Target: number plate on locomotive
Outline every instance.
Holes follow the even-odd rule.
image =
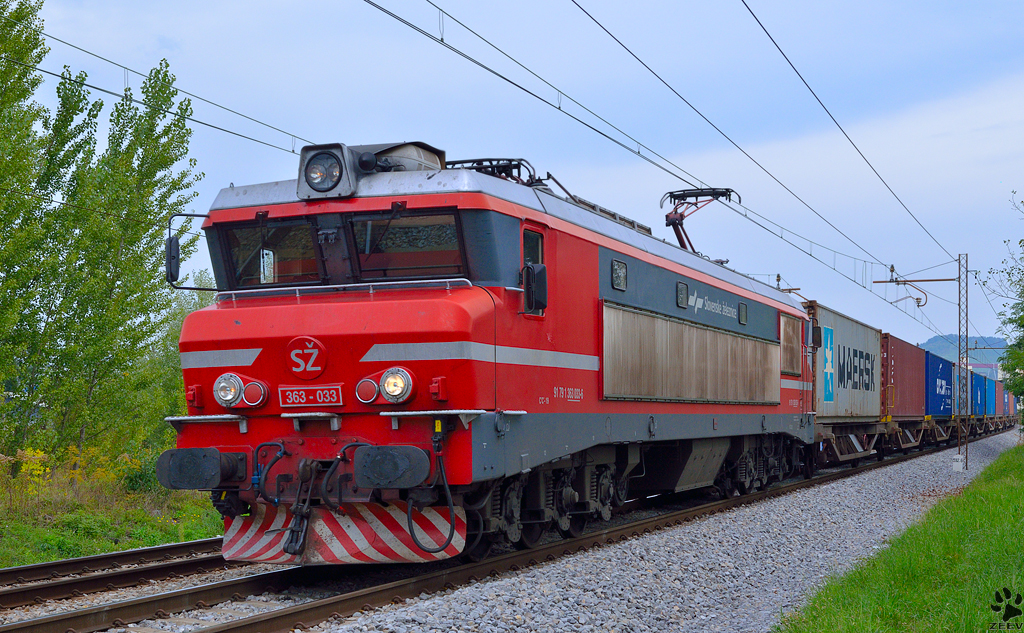
[[[279,387],[279,394],[280,406],[285,407],[312,406],[320,406],[329,405],[338,406],[342,405],[342,385],[316,385],[312,386],[283,386]]]

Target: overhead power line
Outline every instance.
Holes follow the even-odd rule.
[[[931,266],[902,275],[902,277],[908,278],[919,273],[934,269],[943,266],[955,263],[959,260],[954,259],[942,263]]]
[[[926,323],[900,306],[889,303],[887,299],[871,291],[867,280],[857,281],[856,276],[843,273],[814,254],[812,249],[815,245],[836,257],[841,255],[852,260],[854,266],[885,266],[886,271],[890,269],[879,261],[871,262],[850,256],[820,245],[791,231],[747,207],[740,205],[743,211],[726,204],[729,209],[824,264],[860,286],[940,336],[945,336],[930,321]],[[369,5],[434,42],[444,47],[473,64],[540,101],[556,109],[582,125],[672,176],[693,186],[691,182],[682,176],[599,129],[553,103],[453,46],[439,37],[435,36],[416,25],[370,0],[363,0]],[[561,91],[503,51],[449,14],[440,9],[435,3],[426,0],[439,11],[440,15],[451,19],[538,79],[557,91],[560,96],[566,96]],[[571,100],[582,108],[631,140],[635,140],[627,134],[575,100]],[[808,242],[808,250],[784,237],[786,232]],[[778,228],[779,233],[755,220],[751,214]],[[688,172],[683,172],[704,184],[699,178],[695,178]],[[665,161],[681,171],[673,162]],[[652,150],[653,155],[662,157]]]
[[[606,119],[567,94],[561,89],[525,66],[517,59],[500,48],[489,40],[465,25],[455,16],[435,4],[430,0],[426,0],[427,4],[438,10],[442,15],[472,34],[483,43],[495,50],[514,64],[539,80],[558,93],[559,98],[563,96],[574,103],[597,120],[634,142],[640,147],[702,184],[707,184],[689,172],[658,153]],[[683,181],[692,186],[697,186],[688,180]],[[438,42],[443,44],[443,35]]]
[[[130,100],[134,103],[153,110],[175,117],[181,117],[191,122],[269,147],[291,154],[296,152],[264,141],[188,116],[184,116],[172,111],[156,107],[141,100],[131,97]],[[69,76],[60,74],[18,61],[4,54],[3,59],[20,66],[27,68],[98,91],[119,98],[127,98],[127,93],[120,93],[85,82],[80,81]]]
[[[148,75],[62,39],[49,34],[44,31],[24,22],[20,22],[8,16],[3,16],[6,20],[31,30],[52,40],[79,51],[141,77],[148,77]],[[309,140],[284,130],[195,94],[174,85],[175,90],[192,98],[258,124],[272,130],[279,132],[295,139],[301,140],[309,144],[314,144]]]
[[[900,205],[914,220],[923,231],[950,257],[954,257],[931,233],[900,198],[880,174],[836,119],[811,87],[761,21],[752,10],[746,0],[740,0],[743,4],[805,86],[862,159]]]
[[[127,214],[121,215],[90,207],[83,207],[83,206],[61,201],[48,196],[32,192],[28,192],[15,188],[9,188],[3,191],[6,194],[17,194],[47,202],[65,207],[97,214],[118,220],[127,221],[136,224],[155,227],[163,230],[165,227],[161,224],[134,218]],[[183,234],[200,238],[204,236],[201,234],[184,231]]]
[[[579,9],[620,46],[701,118],[738,150],[793,197],[851,243],[875,261],[882,265],[882,262],[844,232],[809,204],[773,174],[709,119],[684,97],[626,45],[613,34],[599,21],[582,7],[577,0],[571,0]]]
[[[440,38],[433,35],[402,17],[376,3],[371,0],[364,0],[364,2],[427,38],[444,47],[468,61],[505,82],[564,114],[580,124],[670,175],[679,179],[693,187],[696,185],[635,149],[569,112],[563,109],[556,103],[550,101],[460,50],[452,46]]]

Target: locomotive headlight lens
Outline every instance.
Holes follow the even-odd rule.
[[[242,399],[243,387],[242,382],[238,376],[229,373],[221,376],[214,382],[214,395],[217,401],[223,406],[229,408],[234,406]]]
[[[400,368],[393,368],[386,371],[381,378],[380,382],[381,392],[384,398],[390,402],[395,403],[400,403],[408,399],[411,394],[412,388],[412,383],[411,378],[407,372]]]
[[[340,179],[342,168],[338,159],[334,154],[327,152],[320,152],[312,157],[306,164],[305,173],[305,178],[309,187],[319,192],[329,191],[337,185]]]

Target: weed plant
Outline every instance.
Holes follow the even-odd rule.
[[[0,456],[0,568],[210,537],[223,533],[223,522],[204,494],[186,491],[166,491],[155,479],[155,463],[158,452],[145,450],[110,458],[93,449],[81,452],[71,447],[63,457],[56,458],[33,449],[21,451],[15,456]]]

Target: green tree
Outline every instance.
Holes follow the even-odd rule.
[[[1007,339],[1007,349],[1001,356],[999,361],[1005,374],[1004,387],[1017,396],[1024,395],[1024,239],[1021,239],[1014,248],[1011,241],[1006,241],[1008,252],[1007,258],[1002,261],[1002,268],[990,270],[985,285],[998,296],[1011,302],[1005,310],[1000,313],[1001,324],[1000,331]],[[1016,200],[1017,192],[1013,190],[1009,204],[1024,217],[1024,201]]]
[[[163,422],[164,417],[186,415],[186,407],[178,344],[183,320],[188,314],[213,304],[214,292],[178,291],[171,295],[171,307],[163,330],[133,367],[131,388],[121,405],[122,409],[133,414],[132,418],[122,419],[118,429],[99,437],[109,448],[108,455],[125,451],[126,447],[156,450],[173,445],[175,435],[170,426]],[[198,271],[193,282],[199,287],[214,287],[215,283],[209,271]],[[140,425],[139,420],[148,422]]]
[[[83,74],[65,70],[57,90],[58,106],[52,115],[31,101],[40,77],[25,67],[36,65],[47,52],[38,36],[40,2],[0,2],[0,99],[0,148],[15,151],[15,159],[0,166],[0,198],[3,202],[0,232],[0,373],[8,395],[1,429],[4,453],[30,444],[48,450],[100,441],[108,435],[154,427],[160,421],[140,418],[135,394],[161,392],[164,378],[146,362],[160,346],[177,308],[172,290],[162,281],[162,244],[168,216],[186,210],[196,195],[192,187],[202,176],[188,157],[190,101],[179,100],[166,60],[148,74],[137,98],[128,89],[111,110],[105,143],[96,138],[103,102],[91,99]],[[183,241],[183,258],[195,250],[195,236]],[[180,237],[191,229],[188,222],[181,224]]]
[[[35,295],[33,282],[38,272],[34,256],[39,252],[44,235],[43,210],[37,199],[27,195],[34,187],[42,139],[37,130],[46,113],[31,97],[43,79],[30,68],[40,63],[47,51],[36,29],[42,25],[37,16],[41,3],[0,0],[0,158],[0,277],[0,388],[6,395],[0,398],[0,416],[19,408],[27,408],[27,396],[13,378],[17,371],[17,359],[23,356],[28,342],[16,334],[21,316],[32,305]]]

